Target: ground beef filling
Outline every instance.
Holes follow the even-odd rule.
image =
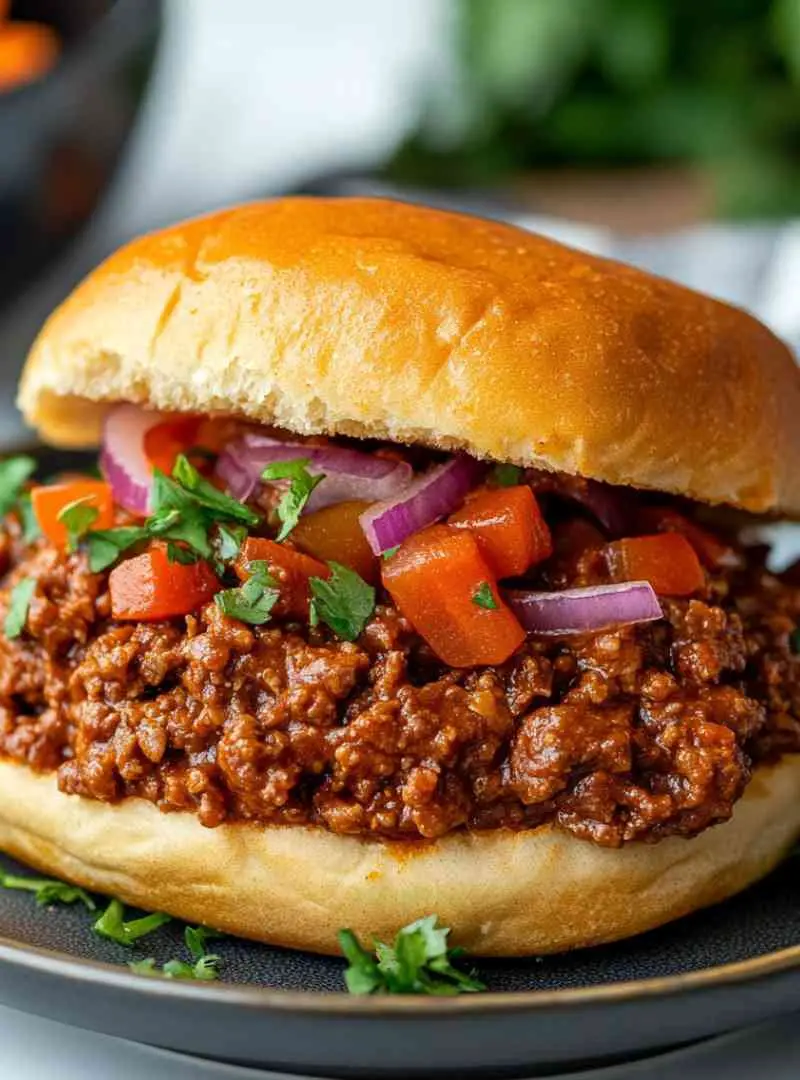
[[[213,604],[188,619],[156,624],[110,622],[106,575],[91,575],[81,554],[68,556],[42,541],[26,548],[11,528],[0,535],[1,619],[14,581],[34,576],[39,583],[24,636],[10,642],[0,635],[0,753],[42,771],[57,770],[60,789],[106,802],[139,795],[166,810],[191,810],[210,828],[228,820],[321,825],[334,832],[394,838],[435,838],[457,828],[528,828],[549,820],[583,839],[611,846],[677,834],[689,836],[729,817],[757,762],[800,749],[800,674],[789,645],[800,615],[800,591],[755,566],[713,579],[705,598],[665,602],[666,621],[579,637],[531,640],[503,667],[464,671],[444,670],[395,608],[380,606],[357,644],[342,643],[324,631],[287,623],[250,628],[224,617]],[[584,584],[592,577],[590,559],[572,568],[564,584]]]

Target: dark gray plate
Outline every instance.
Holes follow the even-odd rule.
[[[761,884],[725,904],[626,943],[552,958],[478,964],[491,992],[454,999],[354,998],[344,994],[340,961],[228,939],[214,944],[224,959],[224,984],[191,984],[133,976],[124,965],[126,959],[154,955],[160,962],[182,953],[181,926],[163,928],[131,952],[93,935],[89,913],[75,908],[40,909],[28,893],[0,892],[0,999],[2,1003],[82,1027],[213,1058],[325,1075],[406,1076],[447,1071],[457,1074],[529,1075],[533,1068],[554,1070],[681,1043],[797,1009],[800,1003],[800,861],[795,856]],[[1,866],[19,870],[11,860],[0,859]]]

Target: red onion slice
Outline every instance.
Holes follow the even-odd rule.
[[[469,492],[482,478],[486,470],[486,465],[466,455],[458,455],[431,469],[413,482],[396,498],[369,509],[359,519],[371,549],[377,555],[401,543],[410,536],[451,512],[459,506]]]
[[[134,514],[145,515],[148,511],[152,469],[144,453],[144,439],[147,431],[166,420],[164,414],[143,409],[131,404],[124,404],[115,407],[107,413],[104,423],[100,463],[102,471],[112,488],[115,500],[118,504]]]
[[[412,467],[405,462],[387,459],[347,448],[283,441],[267,436],[248,434],[228,445],[217,460],[216,473],[226,484],[231,494],[243,501],[249,499],[259,483],[264,468],[275,462],[308,458],[310,473],[325,475],[325,479],[315,488],[304,509],[306,513],[340,502],[353,499],[378,501],[393,497],[408,486],[413,476]]]
[[[662,609],[651,585],[643,580],[618,584],[551,592],[539,592],[519,590],[504,590],[504,597],[526,630],[545,635],[560,635],[586,633],[613,627],[657,620],[663,617]]]

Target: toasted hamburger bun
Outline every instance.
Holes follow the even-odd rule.
[[[227,824],[208,830],[190,813],[162,814],[152,803],[133,798],[111,805],[58,792],[54,777],[39,775],[18,764],[0,761],[0,848],[40,870],[138,905],[253,939],[320,952],[336,952],[336,931],[346,924],[363,936],[390,939],[402,924],[434,912],[453,929],[454,940],[477,955],[510,956],[551,953],[635,935],[730,896],[770,871],[800,832],[800,755],[758,770],[729,822],[691,839],[675,838],[653,844],[636,843],[619,850],[606,849],[550,826],[518,832],[453,833],[433,843],[391,845],[306,827]]]
[[[45,324],[27,364],[18,401],[26,417],[45,439],[63,447],[92,444],[106,403],[127,400],[165,410],[230,412],[301,433],[342,433],[464,449],[476,455],[764,511],[800,512],[800,377],[788,349],[758,321],[741,311],[640,271],[576,251],[507,225],[388,201],[287,199],[230,209],[144,237],[126,246],[90,275]]]

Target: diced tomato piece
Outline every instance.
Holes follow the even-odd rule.
[[[354,570],[369,583],[375,584],[379,577],[379,561],[371,550],[358,518],[372,504],[362,500],[352,500],[329,506],[301,517],[291,534],[291,539],[299,548],[320,560],[338,562]]]
[[[197,444],[197,438],[202,420],[199,416],[179,416],[165,421],[149,429],[145,434],[143,443],[145,456],[153,469],[158,468],[167,475],[171,474],[178,456]]]
[[[639,509],[637,513],[637,523],[643,531],[651,533],[657,532],[661,533],[672,532],[682,535],[688,540],[705,566],[713,571],[734,564],[737,559],[733,549],[708,530],[696,524],[671,507],[646,506]]]
[[[448,523],[458,528],[467,528],[476,537],[480,550],[494,574],[499,579],[522,574],[531,566],[547,558],[552,552],[552,540],[549,529],[543,518],[534,494],[526,484],[507,487],[480,490],[470,497],[462,508],[449,517]]]
[[[294,616],[300,618],[308,618],[310,598],[309,577],[329,578],[330,570],[326,564],[283,544],[265,538],[249,537],[243,545],[235,566],[236,574],[243,582],[249,578],[248,563],[260,561],[266,562],[270,573],[277,580],[280,593],[279,606],[276,610],[278,614]]]
[[[209,564],[203,560],[187,565],[169,561],[166,545],[155,544],[145,553],[122,562],[111,571],[109,585],[113,618],[121,620],[154,621],[176,617],[192,613],[208,602],[222,586]]]
[[[640,580],[648,581],[659,595],[687,596],[701,590],[705,585],[705,575],[694,548],[682,534],[669,532],[657,535],[623,539],[607,544],[604,550],[607,565],[612,578],[616,582]]]
[[[36,520],[47,539],[57,546],[66,546],[68,539],[68,531],[64,523],[58,520],[58,515],[70,504],[77,501],[86,500],[85,504],[98,510],[98,516],[90,529],[106,529],[114,526],[114,504],[111,486],[104,481],[85,479],[71,479],[67,481],[44,486],[34,487],[31,492],[31,501]]]
[[[477,540],[469,531],[444,525],[435,525],[414,535],[402,544],[398,552],[383,562],[382,577],[384,585],[401,611],[442,661],[452,667],[465,667],[503,663],[525,640],[525,630],[498,594],[494,576],[479,548]],[[488,585],[496,608],[488,608],[476,602],[476,596],[484,594]]]

